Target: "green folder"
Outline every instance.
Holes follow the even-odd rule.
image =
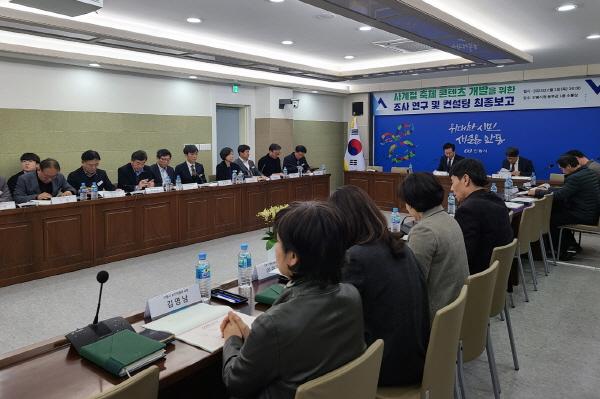
[[[285,287],[283,284],[276,283],[264,289],[256,294],[255,298],[256,302],[264,304],[271,305],[277,300],[283,291]]]
[[[123,330],[103,338],[93,343],[83,346],[79,352],[81,356],[94,363],[111,373],[121,377],[146,365],[165,356],[165,344],[138,334],[129,330]]]

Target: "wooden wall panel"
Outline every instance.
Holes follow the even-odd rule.
[[[203,197],[187,196],[179,200],[180,214],[179,213],[180,218],[179,222],[180,226],[180,240],[193,240],[209,236],[212,228],[209,210],[210,210],[209,199],[208,197]]]
[[[119,205],[116,209],[100,209],[96,216],[97,226],[100,230],[96,237],[96,247],[97,255],[104,256],[135,250],[139,225],[136,219],[136,209],[131,206],[123,207]]]
[[[146,248],[174,243],[177,241],[177,221],[174,203],[168,197],[163,201],[150,203],[143,205],[142,214],[143,225],[142,232],[142,239],[143,247]]]
[[[27,220],[23,221],[13,221],[7,220],[0,225],[0,279],[7,278],[13,275],[30,273],[34,271],[34,254],[33,223]]]
[[[268,207],[267,196],[267,192],[257,183],[254,187],[248,187],[244,201],[244,212],[243,221],[244,227],[251,229],[255,228],[257,229],[263,226],[263,220],[255,215]]]
[[[277,182],[273,185],[268,185],[268,206],[281,205],[289,203],[289,195],[288,188],[286,182],[280,181],[282,182]]]
[[[231,232],[241,229],[241,189],[236,189],[230,188],[227,190],[219,191],[215,191],[212,197],[213,210],[212,214],[214,217],[214,227],[216,231],[220,233]]]

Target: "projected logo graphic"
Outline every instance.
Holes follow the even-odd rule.
[[[379,142],[379,145],[387,148],[387,158],[393,163],[400,163],[414,158],[416,155],[415,149],[416,147],[413,141],[406,138],[414,133],[414,125],[411,123],[401,123],[397,128],[395,133],[387,132],[381,134]]]

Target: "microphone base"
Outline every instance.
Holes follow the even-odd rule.
[[[123,330],[128,329],[135,332],[128,321],[121,317],[115,317],[100,322],[96,324],[91,324],[85,327],[76,330],[66,335],[67,340],[70,342],[72,347],[79,353],[80,348],[84,346],[100,340],[102,338]]]

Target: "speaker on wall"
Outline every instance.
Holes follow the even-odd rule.
[[[363,102],[353,102],[352,105],[352,115],[354,116],[358,116],[363,115]]]

